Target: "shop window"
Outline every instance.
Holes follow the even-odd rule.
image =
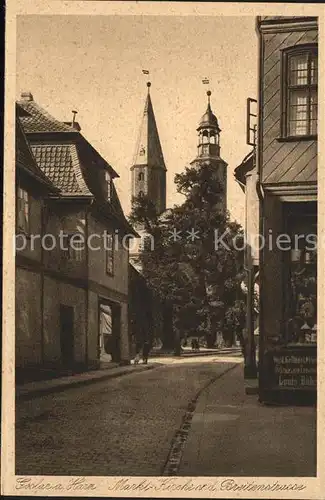
[[[294,344],[315,345],[317,342],[317,260],[316,235],[311,227],[308,241],[304,238],[300,240],[298,245],[294,245],[290,253],[289,294],[287,331],[289,344]]]
[[[317,95],[318,73],[318,58],[317,49],[314,45],[302,48],[298,46],[283,52],[283,65],[282,70],[283,82],[282,117],[283,115],[282,132],[284,137],[294,137],[315,136],[317,133]]]

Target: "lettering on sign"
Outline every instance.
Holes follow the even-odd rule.
[[[287,353],[273,353],[272,359],[273,377],[275,384],[282,388],[305,389],[317,389],[317,356],[315,351],[312,353],[305,354],[285,352]]]

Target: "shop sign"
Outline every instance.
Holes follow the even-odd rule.
[[[317,358],[316,349],[312,349],[296,350],[288,350],[277,352],[276,351],[268,353],[270,370],[267,377],[272,386],[276,386],[281,389],[317,389]]]

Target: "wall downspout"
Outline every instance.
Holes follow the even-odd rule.
[[[256,22],[256,28],[258,39],[258,86],[259,84],[257,101],[258,117],[256,153],[257,181],[256,187],[259,200],[259,234],[264,236],[264,193],[261,184],[262,154],[263,120],[263,82],[262,78],[263,72],[263,64],[264,50],[262,40],[262,36],[259,25],[260,19],[258,16]],[[259,401],[263,400],[262,393],[264,384],[263,379],[264,348],[265,344],[264,340],[263,305],[264,272],[263,259],[264,255],[263,248],[259,248],[259,276],[260,280],[259,285],[259,294],[260,298],[259,303],[259,368],[258,373],[259,395]]]

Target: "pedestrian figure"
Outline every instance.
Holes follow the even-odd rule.
[[[140,352],[137,352],[134,359],[134,364],[137,365],[139,363],[140,359]]]
[[[143,347],[142,355],[143,359],[143,363],[146,364],[147,364],[148,360],[148,358],[150,350],[149,342],[147,341],[145,341]]]
[[[193,351],[195,348],[195,339],[193,338],[191,342],[191,347]]]

